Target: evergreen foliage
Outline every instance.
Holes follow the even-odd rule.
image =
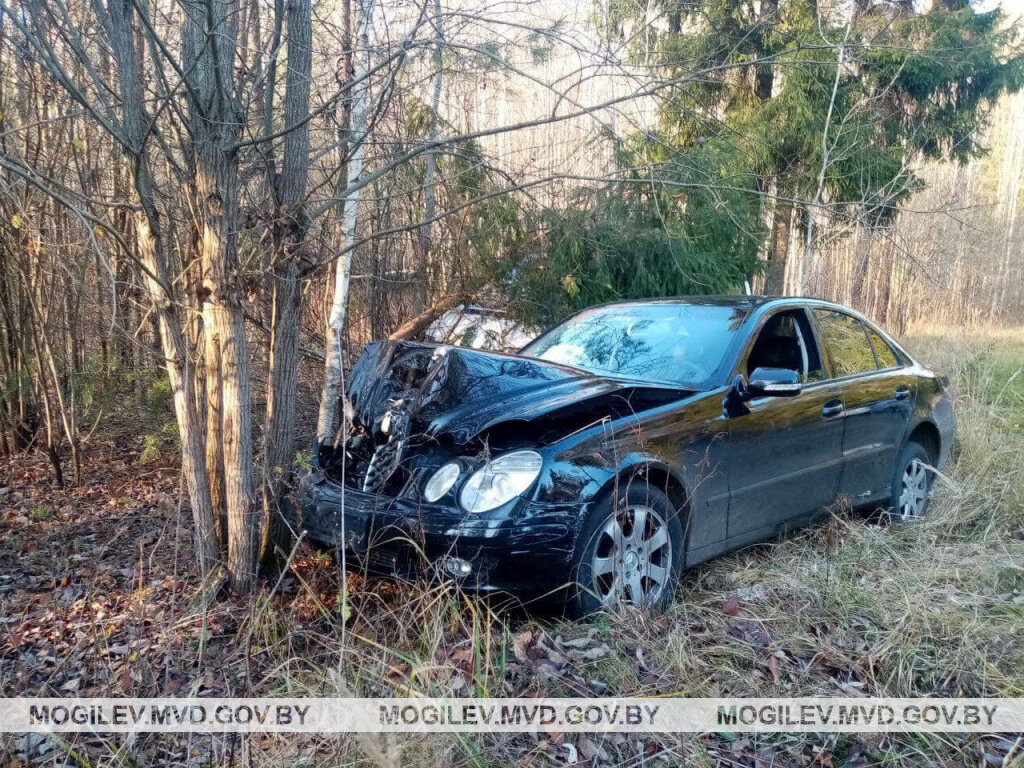
[[[756,254],[782,259],[782,268],[765,283],[778,291],[791,232],[769,232],[763,222],[788,223],[792,207],[824,216],[876,226],[893,219],[900,205],[921,185],[914,164],[926,159],[963,161],[984,151],[978,140],[989,109],[1000,94],[1021,88],[1024,68],[1016,27],[1008,26],[1000,10],[984,12],[954,0],[917,12],[909,3],[869,2],[827,8],[814,0],[702,0],[696,3],[664,5],[669,27],[660,33],[657,52],[668,77],[678,83],[661,105],[657,132],[624,137],[617,148],[619,178],[599,189],[580,193],[569,209],[551,214],[545,259],[518,273],[519,311],[536,311],[544,319],[581,306],[612,299],[735,291],[764,264]],[[643,19],[642,7],[620,2],[611,5],[601,31],[614,36]]]
[[[736,290],[755,269],[762,228],[754,191],[755,177],[731,169],[731,147],[721,142],[709,142],[684,152],[669,150],[661,135],[637,135],[618,148],[619,167],[628,169],[619,181],[602,188],[579,191],[571,207],[546,213],[546,257],[525,265],[514,284],[520,300],[514,304],[523,318],[546,325],[569,311],[604,302],[635,297],[727,293]]]

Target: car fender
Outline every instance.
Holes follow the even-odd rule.
[[[914,409],[906,426],[901,444],[905,444],[924,424],[934,430],[938,438],[936,468],[942,471],[948,460],[955,435],[955,420],[950,393],[939,377],[929,373],[919,378]]]

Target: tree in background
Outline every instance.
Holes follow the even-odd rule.
[[[630,137],[619,145],[616,155],[621,177],[603,188],[580,190],[572,207],[546,212],[545,256],[523,264],[511,278],[512,290],[518,294],[517,310],[524,320],[548,325],[571,311],[598,303],[627,298],[735,292],[757,269],[757,248],[762,233],[754,176],[736,167],[734,146],[717,138],[684,150],[671,150],[666,143],[647,134]]]
[[[280,505],[294,458],[294,417],[301,279],[315,259],[304,260],[310,159],[311,5],[307,0],[275,5],[271,36],[276,41],[266,65],[260,58],[260,5],[229,0],[164,4],[151,15],[150,5],[129,0],[110,0],[108,4],[26,0],[16,10],[0,5],[20,34],[22,56],[63,110],[74,104],[84,116],[81,131],[110,152],[108,184],[75,184],[40,173],[39,155],[8,145],[0,158],[6,171],[85,231],[99,258],[110,258],[99,238],[136,266],[154,328],[155,352],[165,365],[175,410],[184,477],[195,524],[194,535],[199,570],[205,577],[223,570],[235,592],[247,592],[254,584],[259,550],[279,542]],[[253,377],[247,310],[253,293],[262,290],[271,295],[266,432],[263,444],[264,514],[258,512],[252,399]],[[285,34],[288,71],[282,108],[275,109],[276,65]],[[58,410],[74,446],[73,408],[62,402]],[[345,76],[327,102],[335,104],[351,85]],[[101,163],[97,160],[86,178],[102,179]],[[68,298],[81,297],[80,286],[67,286]],[[275,156],[283,147],[283,163],[277,172]],[[29,325],[30,337],[47,326]]]
[[[849,14],[802,0],[673,4],[657,24],[639,27],[631,10],[603,14],[602,26],[616,42],[598,46],[557,20],[539,21],[528,4],[497,15],[487,5],[297,0],[0,0],[0,376],[0,452],[42,449],[57,481],[88,482],[90,438],[112,412],[126,418],[160,411],[162,443],[180,453],[198,567],[204,577],[222,573],[239,593],[255,584],[259,559],[274,565],[293,552],[286,500],[294,477],[295,447],[312,441],[319,394],[322,438],[333,439],[345,425],[340,408],[345,366],[370,338],[421,335],[436,315],[463,302],[511,303],[512,312],[532,323],[555,321],[571,309],[614,298],[737,291],[766,264],[768,285],[813,286],[836,244],[857,244],[829,285],[834,299],[872,291],[872,302],[888,307],[890,294],[868,263],[871,230],[893,220],[898,204],[919,186],[916,158],[975,158],[987,107],[997,93],[1017,88],[1020,64],[997,15],[944,5],[919,14],[904,6],[862,5]],[[964,318],[974,302],[992,308],[1006,291],[977,275],[962,221],[951,263],[964,293],[951,311]],[[1014,232],[1022,151],[1016,149],[1000,172],[1001,216]],[[1005,282],[1017,273],[1011,236],[1000,236],[994,268]],[[941,184],[956,208],[972,199],[956,175]],[[627,48],[646,63],[635,68],[614,58]]]
[[[649,178],[652,185],[694,167],[694,152],[707,145],[719,145],[728,173],[715,168],[701,180],[709,187],[746,190],[753,199],[744,201],[744,208],[759,207],[764,227],[746,226],[743,234],[756,239],[763,261],[765,294],[783,294],[798,229],[806,235],[805,259],[796,268],[810,270],[813,261],[815,221],[827,216],[836,228],[873,228],[891,222],[902,202],[921,185],[912,165],[923,160],[963,160],[982,151],[977,139],[988,111],[1000,94],[1019,89],[1024,65],[1013,28],[1006,28],[1000,11],[980,12],[964,2],[938,3],[918,14],[909,3],[861,2],[850,8],[804,0],[768,0],[757,5],[739,0],[706,0],[667,8],[669,24],[659,32],[658,57],[673,88],[660,104],[661,130],[639,140],[657,147],[658,163],[646,157],[629,158],[624,173]],[[724,287],[735,288],[741,283],[732,265],[742,264],[742,277],[754,272],[749,261],[733,262],[713,238],[705,240],[708,278],[694,289],[721,290],[721,274],[733,278]],[[612,276],[603,297],[665,295],[687,287],[674,280],[638,281],[627,271]],[[667,236],[672,230],[663,212],[687,207],[692,191],[679,189],[675,206],[651,195],[646,226]],[[594,205],[595,229],[585,236],[596,247],[603,239],[596,230],[637,221],[636,214]],[[640,23],[635,5],[612,5],[613,34]],[[860,302],[869,251],[864,250],[851,287],[854,300]],[[568,292],[579,285],[570,272],[562,274]],[[553,260],[557,266],[563,241],[555,240]],[[708,73],[699,79],[686,76],[695,70]],[[736,217],[748,222],[749,209]],[[646,47],[635,55],[650,57]],[[679,256],[669,250],[668,263]],[[803,278],[791,281],[799,290]]]
[[[147,377],[172,405],[181,466],[192,514],[197,569],[204,578],[225,575],[233,591],[244,593],[254,585],[259,561],[271,566],[291,553],[285,500],[293,477],[300,355],[325,360],[328,415],[337,425],[344,366],[351,355],[348,305],[366,307],[348,296],[350,275],[369,255],[380,267],[354,277],[371,285],[370,300],[404,309],[389,262],[403,240],[419,242],[416,273],[433,275],[430,286],[415,285],[419,299],[448,296],[478,282],[479,266],[522,237],[520,208],[501,187],[469,130],[452,139],[437,107],[448,39],[442,30],[451,10],[390,6],[384,21],[402,26],[400,41],[379,40],[374,29],[382,20],[374,2],[283,0],[270,6],[248,0],[0,0],[0,170],[0,211],[11,226],[0,230],[0,449],[10,453],[44,445],[58,482],[64,482],[60,454],[70,446],[76,482],[81,480],[80,423],[104,415],[82,383],[102,356],[102,388],[116,401],[128,380],[138,381],[158,363],[166,378]],[[432,86],[428,119],[414,131],[404,118],[416,84],[402,74],[420,47]],[[105,311],[110,325],[86,335],[87,299]],[[490,61],[496,49],[475,41],[465,47]],[[319,315],[329,272],[333,307]],[[265,380],[266,406],[262,420],[254,395]],[[382,325],[386,333],[407,320],[398,314]],[[417,35],[429,25],[434,33],[421,46]],[[24,86],[12,79],[12,61]]]

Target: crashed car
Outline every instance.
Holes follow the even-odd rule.
[[[351,372],[344,404],[346,424],[336,440],[315,446],[315,470],[305,491],[302,524],[311,540],[343,554],[347,567],[390,577],[456,579],[467,589],[529,597],[561,593],[573,614],[588,614],[623,601],[658,608],[670,601],[684,568],[810,522],[839,500],[884,509],[890,518],[918,518],[927,508],[933,469],[944,466],[953,441],[954,421],[947,381],[921,365],[880,329],[850,309],[815,299],[728,297],[641,301],[604,305],[574,314],[513,355],[425,343],[383,341],[368,345]]]

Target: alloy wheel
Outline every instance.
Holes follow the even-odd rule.
[[[671,576],[672,552],[668,525],[660,513],[647,505],[630,505],[618,510],[606,523],[599,533],[591,565],[594,592],[603,605],[610,606],[619,602],[629,602],[647,607],[656,606],[664,594]]]
[[[928,486],[928,479],[927,470],[923,462],[915,457],[905,469],[902,475],[899,502],[899,515],[901,520],[908,520],[920,517],[923,513],[927,502]]]

